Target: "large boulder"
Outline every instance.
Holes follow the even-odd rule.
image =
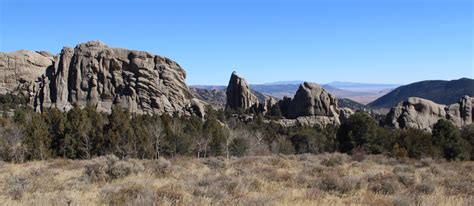
[[[310,126],[317,125],[321,126],[332,125],[338,125],[347,120],[354,112],[348,108],[338,108],[337,99],[318,84],[306,82],[300,85],[293,99],[286,97],[277,103],[280,108],[283,116],[288,119],[279,120],[278,123],[284,126],[299,125],[306,125]]]
[[[401,102],[396,106],[391,109],[387,116],[387,124],[397,128],[413,128],[423,130],[430,132],[439,119],[445,119],[449,120],[455,125],[459,127],[472,124],[472,98],[465,96],[459,100],[459,102],[448,106],[432,102],[432,101],[416,97],[411,97],[406,101]]]
[[[238,76],[234,70],[231,76],[226,91],[227,100],[226,105],[226,109],[237,110],[247,110],[254,106],[254,107],[258,107],[259,102],[257,97],[251,91],[247,82],[244,78]]]
[[[183,115],[193,112],[203,114],[203,107],[198,101],[194,100],[185,82],[186,73],[179,64],[167,58],[146,52],[117,48],[111,48],[98,41],[91,41],[77,45],[74,49],[65,47],[57,57],[48,54],[25,51],[16,52],[28,63],[16,67],[16,71],[29,71],[28,75],[16,75],[28,81],[36,80],[32,88],[31,95],[33,100],[31,104],[37,112],[47,108],[56,108],[66,111],[77,105],[81,107],[88,105],[95,107],[99,111],[110,112],[114,105],[120,106],[134,113],[159,114],[165,113]],[[4,70],[11,68],[11,63],[4,64],[5,54],[1,54]],[[8,89],[14,87],[4,83]]]
[[[336,98],[319,85],[314,83],[306,82],[301,84],[294,97],[288,107],[288,118],[295,118],[303,116],[319,116],[338,117],[338,113],[337,102]]]

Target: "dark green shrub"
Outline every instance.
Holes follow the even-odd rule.
[[[461,160],[465,160],[470,158],[471,149],[469,143],[465,139],[461,138],[461,136],[458,128],[449,121],[441,119],[433,126],[433,141],[434,145],[440,147],[443,152],[444,157],[449,160],[454,160],[458,159]]]
[[[474,124],[467,126],[465,126],[461,131],[461,137],[468,142],[471,148],[470,156],[470,160],[474,160]]]
[[[424,157],[434,157],[438,156],[439,152],[437,148],[433,144],[431,134],[420,130],[410,128],[410,129],[400,131],[397,135],[397,143],[399,147],[405,149],[409,158],[416,158],[418,159]]]
[[[247,139],[240,137],[233,139],[229,147],[230,147],[230,152],[232,156],[236,156],[239,157],[244,156],[249,148],[249,145]]]
[[[377,144],[377,135],[378,125],[376,121],[366,113],[361,112],[357,112],[351,116],[341,125],[337,134],[337,138],[340,151],[343,152],[349,153],[356,147],[361,146],[367,148],[369,153],[381,153],[382,147],[381,145]]]

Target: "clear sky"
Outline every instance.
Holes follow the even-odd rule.
[[[99,40],[110,46],[142,50],[169,57],[178,62],[187,72],[187,84],[227,84],[231,72],[235,70],[252,84],[288,80],[305,80],[323,83],[334,81],[344,81],[378,83],[399,83],[404,84],[427,79],[455,79],[463,77],[474,78],[473,29],[473,0],[315,0],[311,1],[295,0],[226,0],[170,0],[164,1],[126,0],[38,0],[34,1],[16,0],[0,0],[0,52],[24,49],[49,51],[56,54],[66,45],[73,47],[78,43],[90,40]]]

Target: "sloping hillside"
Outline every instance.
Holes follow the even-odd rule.
[[[342,108],[342,107],[346,107],[352,109],[353,111],[357,111],[367,109],[367,106],[357,102],[350,99],[344,98],[338,98],[338,106]]]
[[[369,102],[369,106],[376,108],[386,108],[394,106],[401,101],[405,100],[410,97],[420,97],[426,99],[428,99],[440,104],[451,104],[457,101],[464,95],[474,96],[474,80],[467,78],[460,78],[462,79],[448,81],[440,80],[434,80],[422,81],[410,84],[403,86],[397,88],[385,95],[370,103]]]

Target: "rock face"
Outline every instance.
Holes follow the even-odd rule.
[[[343,121],[347,120],[347,118],[355,112],[348,108],[338,108],[337,103],[337,99],[318,84],[308,82],[304,82],[298,89],[293,99],[285,98],[279,102],[280,107],[284,116],[289,119],[296,119],[294,120],[286,120],[285,124],[292,125],[290,124],[311,125],[318,125],[325,126],[329,124],[338,125]]]
[[[3,71],[0,75],[0,94],[4,94],[8,92],[24,92],[27,94],[34,90],[34,81],[43,74],[44,74],[47,68],[52,66],[53,62],[54,56],[46,52],[37,52],[25,50],[21,50],[13,52],[5,53],[0,53],[0,71]]]
[[[449,120],[459,127],[472,124],[472,98],[465,96],[459,100],[459,102],[448,106],[440,104],[437,104],[429,100],[416,97],[410,97],[407,101],[401,102],[396,106],[391,109],[387,116],[387,123],[396,128],[414,128],[431,132],[431,130],[434,125],[440,119],[445,119]]]
[[[288,108],[288,118],[296,118],[302,116],[324,116],[333,117],[338,116],[337,107],[337,101],[335,97],[334,97],[320,86],[314,83],[304,82],[300,86],[290,104]]]
[[[227,100],[226,105],[226,109],[230,109],[234,110],[241,109],[246,110],[251,108],[252,106],[257,105],[258,107],[258,98],[252,93],[246,80],[238,76],[234,70],[231,76],[226,92]]]
[[[151,54],[147,52],[115,48],[110,48],[99,41],[91,41],[77,45],[74,49],[65,47],[58,56],[54,57],[40,53],[28,52],[20,52],[28,63],[24,66],[17,66],[17,71],[29,71],[28,75],[19,75],[29,81],[36,79],[31,91],[32,99],[32,105],[36,111],[41,111],[46,108],[57,108],[64,111],[68,110],[75,105],[81,106],[90,105],[96,107],[98,111],[110,112],[113,105],[120,106],[134,113],[161,114],[166,113],[179,115],[192,113],[203,114],[202,107],[199,101],[194,100],[185,82],[185,71],[175,62],[167,58]],[[12,88],[9,84],[4,83],[5,87]],[[5,68],[11,68],[10,64]]]

